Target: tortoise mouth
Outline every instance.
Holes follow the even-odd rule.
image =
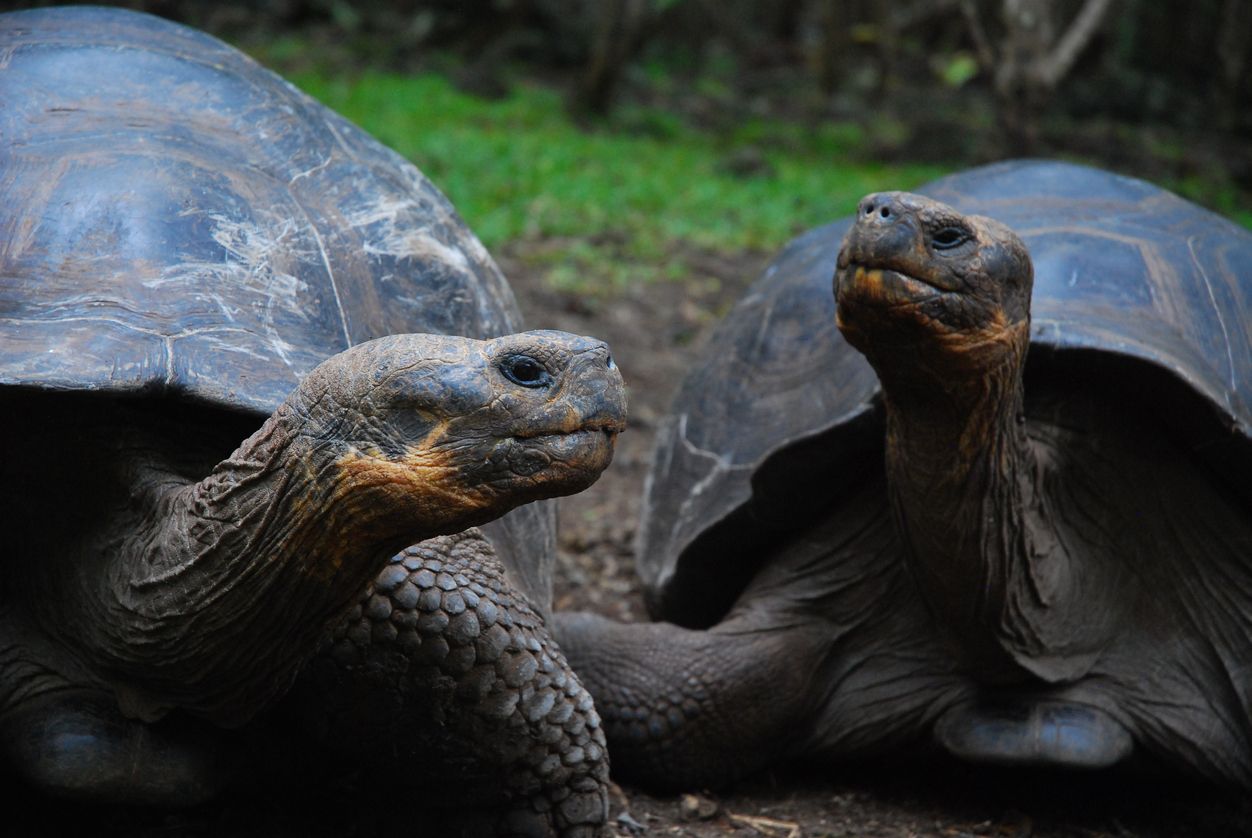
[[[515,441],[517,448],[508,456],[514,475],[533,480],[543,473],[542,481],[554,494],[567,494],[587,488],[612,463],[617,433],[599,428],[583,428],[575,431],[539,434]]]
[[[530,446],[540,446],[548,449],[573,451],[585,446],[599,447],[605,439],[611,445],[615,442],[617,431],[599,427],[588,427],[572,431],[559,431],[515,437],[520,441]]]
[[[599,445],[602,438],[615,439],[617,431],[603,427],[587,427],[572,431],[561,431],[534,435],[525,439],[530,443],[541,443],[561,447],[569,447],[583,443],[590,443],[594,445]]]
[[[935,278],[914,276],[886,267],[861,264],[850,264],[844,270],[840,285],[841,292],[854,294],[859,302],[865,302],[888,306],[912,304],[934,299],[946,295],[960,293],[958,289]]]
[[[585,439],[591,439],[596,434],[602,434],[612,439],[624,429],[624,422],[607,419],[600,421],[593,421],[570,428],[546,428],[523,431],[513,434],[514,439],[529,442],[539,440],[557,440],[563,437],[573,437]]]
[[[534,433],[526,436],[515,437],[516,442],[530,452],[530,456],[538,457],[552,464],[561,463],[568,467],[583,469],[597,473],[608,465],[614,452],[618,428],[617,423],[594,423],[568,431],[560,430]]]

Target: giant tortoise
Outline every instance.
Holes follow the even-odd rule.
[[[60,8],[0,15],[0,173],[6,202],[0,220],[0,437],[6,541],[0,601],[0,752],[10,769],[46,791],[103,801],[178,804],[202,800],[235,777],[256,780],[263,764],[289,777],[319,765],[401,779],[421,799],[480,780],[478,806],[501,805],[500,833],[595,832],[605,816],[606,757],[595,709],[545,631],[554,522],[550,504],[518,505],[586,488],[607,464],[625,413],[621,378],[602,342],[557,332],[521,332],[513,295],[489,256],[438,191],[406,161],[237,51],[198,32],[147,15],[99,8]]]
[[[1252,234],[1230,222],[1145,182],[1060,162],[1008,162],[953,175],[920,191],[867,196],[855,216],[804,234],[788,246],[714,333],[682,387],[658,442],[645,500],[637,561],[658,623],[627,626],[589,615],[563,615],[556,635],[601,710],[615,767],[623,776],[667,787],[718,784],[784,756],[855,758],[903,747],[997,764],[1095,768],[1120,764],[1179,770],[1237,786],[1252,786],[1252,400]]]

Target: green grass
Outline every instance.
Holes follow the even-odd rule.
[[[1195,202],[1205,206],[1247,228],[1252,230],[1252,210],[1247,207],[1237,189],[1229,181],[1209,176],[1194,175],[1167,181],[1162,185]]]
[[[850,212],[865,192],[888,188],[908,189],[945,172],[937,166],[896,166],[850,160],[864,141],[855,125],[827,124],[814,128],[751,121],[728,135],[695,130],[670,113],[625,107],[603,126],[587,130],[572,123],[557,92],[537,86],[520,85],[506,99],[490,101],[462,93],[437,75],[407,76],[371,71],[352,78],[330,78],[318,72],[295,73],[293,82],[416,163],[448,196],[489,249],[526,237],[555,240],[543,250],[553,282],[578,286],[584,273],[597,274],[616,282],[684,276],[684,266],[666,262],[679,243],[723,251],[774,250],[798,232]],[[735,175],[727,163],[745,155],[756,162],[755,173]]]
[[[452,201],[484,243],[496,252],[519,239],[542,244],[518,249],[554,284],[593,294],[636,281],[685,278],[689,273],[682,256],[688,246],[725,252],[774,251],[797,233],[849,213],[863,194],[880,189],[910,189],[950,170],[936,165],[894,165],[873,161],[872,147],[884,137],[884,120],[875,121],[875,140],[856,123],[823,121],[808,125],[772,120],[747,120],[730,131],[699,130],[675,112],[623,104],[607,122],[589,128],[577,126],[568,115],[558,92],[546,87],[521,83],[503,100],[487,100],[458,91],[445,77],[435,74],[405,75],[374,70],[346,74],[341,63],[334,68],[294,69],[287,74],[293,82],[416,163]],[[1195,176],[1176,178],[1165,185],[1252,228],[1252,213],[1231,184]],[[303,42],[269,44],[264,59],[282,64],[309,51]]]

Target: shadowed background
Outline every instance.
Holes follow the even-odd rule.
[[[1017,155],[1063,157],[1150,180],[1252,228],[1252,3],[1245,0],[696,0],[401,0],[384,4],[345,0],[282,0],[266,3],[153,0],[115,4],[192,24],[237,46],[408,157],[445,193],[503,266],[532,328],[561,328],[609,339],[630,388],[631,419],[613,468],[595,487],[563,505],[556,605],[642,619],[631,550],[654,428],[702,338],[778,248],[795,234],[848,213],[867,191],[909,188],[966,166]],[[621,835],[1085,835],[1240,835],[1252,833],[1249,805],[1191,787],[992,773],[962,766],[788,768],[715,795],[660,799],[625,788],[612,802]],[[382,812],[331,796],[226,803],[178,814],[45,812],[40,835],[107,821],[118,835],[372,835]],[[52,4],[0,2],[0,10]]]

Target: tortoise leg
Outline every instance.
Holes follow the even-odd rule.
[[[303,722],[318,743],[363,767],[373,785],[393,772],[395,784],[429,793],[428,800],[449,809],[469,810],[469,821],[481,824],[485,805],[494,811],[486,835],[591,836],[600,834],[607,817],[608,766],[604,736],[593,704],[547,632],[543,620],[509,582],[488,541],[476,530],[429,540],[395,556],[302,676],[295,693]]]
[[[721,786],[803,748],[812,726],[814,685],[811,681],[827,643],[810,627],[756,631],[727,622],[709,631],[690,630],[666,623],[624,624],[586,613],[556,614],[555,632],[572,665],[594,695],[610,743],[614,773],[618,778],[664,791]]]
[[[50,643],[12,631],[12,625],[5,621],[0,649],[0,752],[11,770],[33,786],[55,796],[85,801],[155,805],[190,805],[209,799],[229,782],[234,742],[226,735],[195,720],[177,716],[150,723],[128,718],[119,710],[117,698],[107,691],[81,686],[41,662],[64,658]]]
[[[845,513],[791,538],[758,572],[724,621],[705,632],[664,624],[621,624],[586,614],[557,614],[556,634],[572,665],[593,695],[603,719],[616,776],[644,785],[672,789],[719,786],[781,758],[797,756],[836,758],[870,754],[925,736],[936,716],[962,698],[963,686],[938,642],[925,609],[905,571],[885,503],[868,493]]]
[[[170,806],[192,805],[210,799],[228,783],[229,771],[222,741],[190,720],[169,721],[153,724],[127,719],[119,713],[111,696],[90,691],[75,691],[37,702],[30,702],[5,715],[0,730],[7,759],[28,782],[55,796],[98,802]]]

